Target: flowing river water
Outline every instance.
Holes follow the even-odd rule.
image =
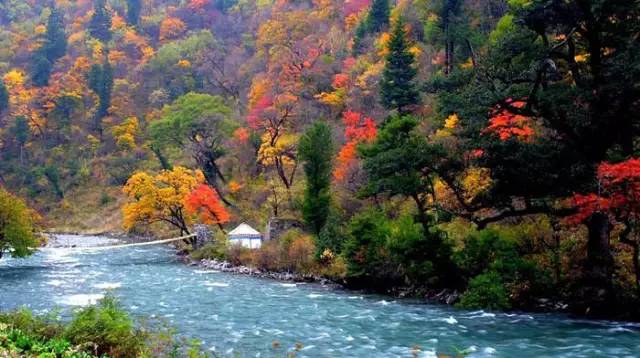
[[[46,312],[58,308],[63,315],[80,306],[94,302],[108,291],[113,292],[127,310],[136,316],[162,318],[177,329],[178,334],[201,340],[204,348],[226,357],[283,357],[299,343],[297,357],[411,357],[415,355],[434,358],[437,353],[453,354],[464,349],[473,357],[640,357],[640,325],[628,323],[576,320],[560,315],[525,314],[459,310],[447,307],[329,288],[313,284],[294,284],[203,270],[180,263],[171,249],[163,246],[98,250],[46,248],[26,259],[3,258],[0,262],[0,311],[25,306],[37,312]],[[61,239],[87,246],[108,243],[108,239],[96,237],[64,237]]]

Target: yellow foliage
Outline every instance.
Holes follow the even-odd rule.
[[[586,62],[587,60],[587,55],[583,54],[579,54],[574,57],[574,60],[579,63],[582,62]]]
[[[192,171],[183,167],[178,166],[171,170],[165,170],[154,176],[144,172],[139,172],[130,177],[123,189],[128,198],[128,202],[123,206],[123,214],[124,218],[123,227],[128,230],[139,224],[149,224],[162,221],[175,223],[181,222],[187,225],[192,224],[193,218],[185,213],[184,206],[186,198],[204,179],[201,171]]]
[[[79,31],[71,34],[68,38],[68,43],[72,44],[75,43],[82,41],[84,39],[84,35],[85,35],[83,31]]]
[[[465,192],[465,200],[471,201],[479,195],[483,194],[491,188],[492,184],[492,180],[490,174],[489,168],[482,168],[474,167],[466,170],[464,177],[462,180],[462,186]]]
[[[465,69],[469,69],[473,67],[473,60],[470,56],[467,61],[461,64],[460,65],[461,68]]]
[[[458,126],[459,122],[459,118],[456,113],[454,113],[450,115],[445,121],[444,127],[448,129],[454,129]]]
[[[108,55],[109,60],[112,64],[120,62],[122,60],[127,58],[126,54],[122,51],[115,50],[111,50]]]
[[[187,68],[191,67],[191,62],[189,60],[185,59],[181,59],[177,64],[178,67]]]
[[[135,117],[130,117],[123,122],[119,125],[114,126],[112,129],[112,134],[118,146],[123,149],[128,150],[136,148],[135,138],[139,130],[139,120]]]
[[[101,59],[103,55],[103,46],[101,42],[99,41],[94,41],[92,48],[92,57],[95,59]]]
[[[262,143],[259,149],[258,156],[258,160],[265,166],[275,165],[276,161],[279,160],[286,165],[292,165],[296,162],[291,158],[298,138],[293,134],[285,134],[281,136],[276,140],[274,145],[271,145],[271,137],[268,132],[262,135]]]
[[[345,97],[345,93],[344,89],[339,89],[332,92],[324,92],[314,96],[321,102],[321,103],[337,107],[340,107],[344,105]]]
[[[46,31],[46,26],[42,24],[40,24],[35,27],[34,32],[37,34],[44,34]]]
[[[125,19],[117,14],[114,14],[113,18],[112,16],[112,23],[111,30],[119,30],[125,28],[126,28],[127,25]]]
[[[5,74],[3,78],[4,81],[6,86],[10,89],[23,85],[25,81],[25,77],[24,73],[20,70],[16,69],[14,69]]]
[[[255,77],[252,82],[248,97],[249,105],[250,108],[254,106],[270,89],[269,80],[263,77]]]

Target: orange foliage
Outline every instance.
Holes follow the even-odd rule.
[[[163,41],[177,38],[181,35],[186,31],[186,25],[181,19],[172,17],[168,17],[163,20],[160,25],[160,40]]]
[[[504,141],[513,137],[522,141],[529,141],[534,137],[535,133],[532,127],[532,118],[513,113],[509,108],[504,108],[499,105],[492,111],[489,121],[489,126],[483,130],[483,133],[490,133],[497,134],[500,140]],[[524,108],[526,102],[521,100],[515,101],[509,99],[505,102],[511,107],[516,108]]]
[[[250,132],[248,128],[244,127],[240,127],[234,131],[234,138],[239,142],[243,144],[244,144],[248,143],[250,136]]]
[[[198,214],[203,223],[210,224],[222,224],[228,222],[230,219],[230,215],[222,204],[217,192],[209,186],[205,184],[201,184],[187,196],[185,203],[186,211],[192,214]]]
[[[337,181],[341,182],[345,180],[348,174],[357,163],[357,145],[364,142],[369,143],[373,142],[377,135],[377,130],[375,122],[370,117],[365,117],[359,113],[351,111],[346,111],[343,115],[343,122],[345,125],[345,135],[347,142],[341,149],[336,159],[337,163],[334,172],[334,177]]]

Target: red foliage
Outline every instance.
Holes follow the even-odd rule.
[[[262,119],[264,112],[271,108],[274,104],[273,98],[269,95],[263,95],[251,109],[247,117],[247,121],[249,125],[252,129],[260,129],[262,125]]]
[[[344,181],[351,169],[357,164],[356,149],[358,144],[365,142],[369,143],[375,140],[377,133],[376,123],[370,117],[364,117],[361,113],[350,111],[346,111],[343,115],[343,122],[345,126],[345,137],[347,141],[338,154],[336,159],[337,163],[334,172],[334,178],[340,182]]]
[[[524,141],[528,141],[532,139],[535,133],[532,127],[532,118],[513,113],[509,108],[522,108],[526,105],[526,101],[509,99],[505,102],[509,105],[506,109],[499,105],[491,112],[491,117],[489,120],[489,124],[483,131],[483,133],[490,133],[497,134],[500,140],[504,141],[514,137],[519,140]]]
[[[346,87],[348,83],[350,77],[346,74],[340,73],[334,76],[334,79],[332,83],[332,86],[337,89]]]
[[[585,221],[595,212],[605,212],[609,214],[612,219],[621,220],[627,220],[636,217],[640,212],[640,159],[633,158],[623,162],[615,164],[607,163],[603,163],[599,165],[597,175],[600,185],[600,194],[591,193],[586,195],[579,194],[575,194],[572,199],[573,205],[577,208],[577,212],[566,219],[569,224],[579,224]]]
[[[185,207],[188,213],[198,214],[203,223],[210,224],[222,224],[230,221],[230,216],[226,209],[221,202],[219,196],[215,190],[206,184],[201,184],[188,195],[185,202]]]
[[[244,144],[248,143],[250,136],[250,131],[248,128],[244,127],[239,127],[241,128],[237,128],[234,132],[234,137],[239,143]]]

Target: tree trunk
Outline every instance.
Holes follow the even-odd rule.
[[[589,219],[587,223],[588,231],[587,256],[584,267],[585,271],[583,276],[582,289],[582,302],[585,313],[590,314],[599,315],[611,310],[611,306],[613,305],[612,296],[613,259],[610,246],[610,237],[611,227],[608,216],[604,213],[600,212],[596,212]]]

